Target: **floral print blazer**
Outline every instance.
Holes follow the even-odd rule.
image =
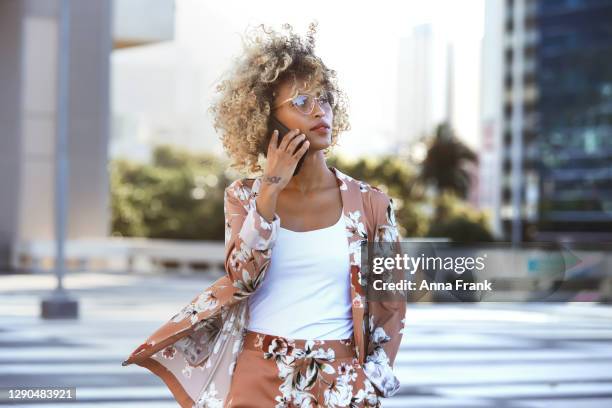
[[[258,176],[249,188],[244,179],[234,181],[225,190],[224,202],[225,212],[225,269],[227,274],[214,282],[152,334],[132,352],[123,365],[136,364],[150,370],[164,381],[181,407],[222,407],[227,394],[248,321],[248,297],[259,285],[263,284],[280,225],[280,217],[276,214],[270,223],[256,211],[256,199],[262,179]],[[405,320],[406,302],[390,301],[367,301],[362,284],[361,261],[361,241],[398,242],[400,238],[396,224],[393,201],[380,189],[346,175],[334,167],[329,167],[336,177],[340,189],[343,207],[343,216],[350,256],[350,274],[353,323],[357,357],[378,396],[388,397],[397,393],[400,384],[392,369],[401,341]]]

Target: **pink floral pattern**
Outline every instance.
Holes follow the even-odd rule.
[[[132,352],[123,365],[136,364],[149,369],[166,383],[181,407],[222,407],[230,385],[237,357],[241,350],[248,316],[248,304],[245,300],[263,282],[280,225],[280,218],[277,213],[270,223],[257,212],[255,201],[262,180],[258,178],[233,181],[225,190],[225,268],[227,275],[217,280],[152,334]],[[351,290],[356,360],[363,368],[377,396],[388,397],[393,395],[399,390],[399,382],[392,369],[402,339],[406,302],[367,301],[363,287],[364,277],[361,270],[361,244],[363,240],[397,242],[400,238],[397,228],[392,199],[375,187],[344,174],[334,167],[330,167],[337,179],[342,198],[350,259]],[[328,406],[340,406],[344,395],[341,386],[349,383],[353,375],[348,367],[344,367],[339,375],[343,376],[336,389],[329,391]],[[301,384],[315,374],[311,371],[298,379],[287,373],[288,382]],[[303,351],[304,355],[327,356],[325,350],[313,348]],[[329,368],[322,359],[317,365],[316,372],[326,372]],[[363,390],[363,398],[367,398],[369,390]]]
[[[362,405],[368,407],[380,407],[379,399],[370,380],[364,381],[364,388],[355,391],[354,386],[357,380],[357,369],[358,361],[355,357],[351,365],[343,361],[336,369],[334,366],[335,354],[332,348],[324,349],[325,341],[318,342],[321,347],[317,347],[316,341],[307,341],[304,349],[296,348],[293,343],[280,345],[276,344],[270,344],[270,352],[266,353],[264,358],[273,358],[278,366],[279,377],[283,382],[279,388],[280,394],[276,398],[275,408],[285,408],[290,406],[313,407],[319,406],[316,396],[311,391],[317,383],[323,383],[325,402],[325,406],[330,408]]]
[[[257,365],[244,371],[238,372],[227,397],[227,407],[240,406],[287,408],[299,407],[310,408],[324,407],[381,408],[381,400],[373,385],[366,375],[357,358],[353,356],[354,344],[352,339],[338,340],[297,340],[254,332],[245,336],[245,354],[241,354],[238,359],[239,368],[249,364]],[[268,390],[253,389],[248,393],[243,392],[261,381]],[[264,360],[269,360],[270,364],[266,364]],[[256,351],[255,357],[251,352]]]

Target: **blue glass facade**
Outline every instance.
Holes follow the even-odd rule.
[[[537,145],[541,153],[539,168],[540,177],[539,231],[551,231],[612,232],[612,0],[542,0],[537,2],[537,16],[535,26],[539,39],[536,49],[536,82],[538,93],[538,101],[536,105],[537,123]]]

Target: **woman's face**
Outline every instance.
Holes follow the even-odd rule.
[[[331,145],[332,126],[333,118],[333,111],[329,105],[322,107],[318,100],[317,100],[311,113],[307,115],[301,112],[289,101],[276,108],[271,114],[291,130],[298,129],[305,134],[306,138],[310,143],[309,151],[323,150]],[[324,93],[321,87],[309,89],[305,89],[305,80],[298,80],[296,85],[291,78],[279,84],[275,90],[276,94],[274,102],[272,106],[277,106],[283,102],[288,100],[296,95],[296,91],[295,86],[298,86],[297,93],[311,95],[314,97]],[[313,129],[322,123],[328,127]]]

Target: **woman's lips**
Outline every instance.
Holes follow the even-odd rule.
[[[322,134],[327,134],[329,132],[330,128],[323,126],[318,127],[311,130],[313,131]]]

